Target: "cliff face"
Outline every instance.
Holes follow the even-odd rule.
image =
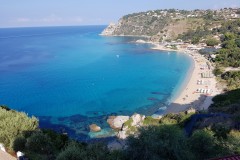
[[[177,37],[177,35],[187,31],[191,26],[191,23],[184,19],[174,20],[173,19],[166,16],[164,17],[158,15],[152,16],[148,14],[141,13],[139,14],[126,16],[120,19],[118,23],[116,24],[111,23],[102,33],[101,35],[110,36],[122,36],[126,35],[139,36],[146,36],[150,37],[150,40],[158,42],[159,41],[169,39],[173,39]]]
[[[119,20],[117,24],[115,24],[111,23],[102,33],[102,35],[111,36],[122,36],[126,35],[139,36],[146,36],[150,37],[150,40],[156,42],[168,39],[172,39],[177,38],[177,35],[187,31],[188,29],[192,27],[192,24],[186,18],[188,17],[184,16],[188,13],[187,11],[165,10],[158,10],[156,11],[151,11],[138,13],[127,15],[123,17]]]
[[[117,26],[116,24],[112,23],[110,23],[107,28],[103,30],[103,32],[99,35],[110,36],[114,35],[114,32]]]
[[[102,35],[125,35],[144,36],[151,36],[155,35],[161,30],[162,30],[167,23],[168,22],[168,18],[164,17],[161,16],[156,14],[152,16],[146,12],[142,13],[133,14],[125,16],[119,20],[117,24],[110,24],[102,33]]]

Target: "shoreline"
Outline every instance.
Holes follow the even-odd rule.
[[[151,48],[157,50],[158,50],[179,52],[177,53],[182,54],[186,54],[190,56],[193,61],[191,68],[188,72],[182,84],[176,89],[178,90],[173,91],[173,98],[170,99],[170,103],[169,103],[164,111],[160,109],[153,114],[153,117],[157,117],[169,113],[178,113],[184,111],[188,109],[193,108],[197,110],[206,110],[212,103],[212,98],[216,95],[222,92],[220,91],[222,90],[218,90],[216,86],[217,83],[216,78],[214,75],[210,78],[202,78],[201,75],[203,73],[212,73],[212,72],[214,68],[208,60],[196,51],[190,51],[186,49],[183,49],[175,50],[167,48],[162,45],[154,43],[151,43],[155,46]],[[204,90],[204,93],[198,93],[197,90],[199,89]],[[207,66],[207,63],[209,63],[210,67]]]

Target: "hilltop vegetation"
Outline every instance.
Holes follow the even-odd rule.
[[[103,30],[103,35],[126,35],[149,36],[152,41],[159,42],[167,40],[174,40],[178,38],[185,40],[194,38],[196,41],[202,37],[210,34],[212,28],[216,28],[218,26],[227,19],[235,19],[239,16],[238,13],[238,9],[225,8],[220,10],[196,10],[190,11],[173,9],[165,10],[158,10],[136,13],[127,15],[122,17],[116,25],[112,25],[104,31]],[[194,37],[191,36],[194,34]],[[109,32],[107,31],[112,30]]]
[[[217,33],[222,35],[221,37],[222,45],[222,49],[220,49],[216,58],[216,62],[222,66],[227,67],[231,66],[232,67],[239,67],[240,65],[240,23],[240,19],[233,21],[228,21],[222,24],[221,29],[220,27],[217,31]]]

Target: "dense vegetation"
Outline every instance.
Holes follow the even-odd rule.
[[[6,117],[12,117],[12,113],[17,117],[24,115],[25,120],[13,119],[10,121],[5,121],[5,125],[10,127],[16,123],[20,126],[32,126],[21,131],[17,134],[11,134],[15,132],[19,130],[8,130],[8,134],[12,135],[11,138],[11,145],[7,145],[15,151],[23,151],[28,158],[35,160],[87,160],[91,159],[106,160],[127,160],[142,159],[146,160],[153,159],[181,159],[185,160],[190,159],[204,159],[223,156],[227,155],[240,154],[240,132],[233,129],[224,130],[212,126],[208,126],[203,129],[197,127],[190,137],[186,136],[184,129],[185,124],[191,121],[191,114],[187,114],[183,112],[178,114],[167,114],[160,120],[155,120],[149,117],[146,120],[147,126],[140,128],[138,136],[130,136],[127,140],[127,146],[124,150],[112,151],[107,148],[106,144],[96,143],[89,143],[91,144],[82,143],[69,139],[66,135],[60,134],[50,130],[37,130],[38,122],[36,118],[29,118],[23,113],[10,110],[6,107],[0,109],[2,119],[3,112]],[[236,90],[237,94],[229,92],[227,97],[217,97],[214,99],[215,105],[211,110],[213,113],[215,107],[219,107],[237,102],[240,96],[240,92]],[[4,141],[3,144],[10,144],[8,141]],[[6,135],[0,135],[1,140]],[[226,102],[228,98],[231,102]],[[231,114],[234,112],[225,112]],[[27,125],[23,125],[28,121]]]
[[[240,65],[240,29],[239,31],[240,24],[240,20],[237,20],[233,21],[225,21],[219,29],[218,28],[216,33],[224,35],[221,37],[222,45],[222,49],[219,50],[216,58],[216,62],[222,66],[229,67],[227,66],[235,67],[239,67]]]
[[[199,27],[195,30],[189,30],[189,31],[182,34],[178,35],[178,39],[182,39],[184,41],[191,41],[192,44],[196,44],[199,43],[202,38],[205,38],[211,34],[211,31],[207,28],[209,27]]]
[[[0,126],[0,143],[4,143],[4,145],[10,149],[12,149],[15,138],[24,134],[27,132],[35,130],[38,128],[38,120],[34,117],[29,118],[26,114],[21,112],[17,112],[13,110],[10,110],[8,107],[4,106],[0,106],[0,121],[1,119]]]
[[[211,47],[218,45],[220,43],[217,39],[213,38],[210,38],[206,40],[207,47],[208,46],[213,46]]]
[[[212,112],[218,112],[230,114],[235,118],[236,122],[236,123],[240,124],[240,89],[235,89],[237,90],[230,91],[224,94],[220,95],[218,95],[213,98],[214,104],[209,107],[209,111]],[[240,140],[240,137],[239,138]]]
[[[221,74],[221,78],[227,83],[227,88],[230,90],[232,90],[240,88],[240,71],[227,71],[229,72],[225,72]]]

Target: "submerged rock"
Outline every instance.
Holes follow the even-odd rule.
[[[116,136],[116,132],[110,128],[102,128],[101,131],[97,132],[90,132],[89,131],[88,136],[93,139],[100,138],[108,138]]]
[[[100,127],[95,124],[91,124],[89,127],[92,132],[100,132],[101,131],[101,127]]]

